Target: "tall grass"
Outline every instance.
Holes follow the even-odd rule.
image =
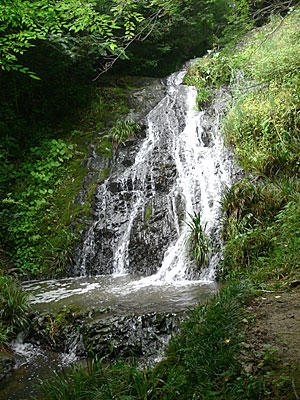
[[[28,323],[28,318],[29,306],[27,293],[23,292],[14,279],[6,276],[0,276],[0,347],[5,346],[9,340],[18,332],[26,327]]]
[[[299,131],[300,120],[299,115],[300,94],[299,87],[300,76],[299,72],[300,64],[299,26],[300,18],[300,9],[298,8],[285,17],[272,17],[270,23],[263,27],[254,31],[249,37],[247,41],[234,56],[241,61],[239,67],[243,70],[244,78],[243,86],[237,84],[237,90],[234,95],[233,106],[227,116],[224,126],[224,132],[227,142],[233,144],[240,163],[246,171],[253,172],[271,177],[282,174],[293,175],[299,173],[299,152],[300,148]]]
[[[239,59],[244,78],[243,82],[237,82],[233,94],[233,103],[223,123],[223,129],[226,142],[233,146],[238,161],[248,174],[245,178],[226,190],[222,199],[224,251],[224,259],[222,265],[223,276],[232,277],[250,277],[261,282],[268,280],[289,280],[299,275],[299,232],[300,228],[299,211],[299,161],[300,139],[299,132],[300,112],[299,108],[300,56],[299,33],[300,11],[298,7],[285,17],[272,17],[270,23],[252,33],[234,56]]]

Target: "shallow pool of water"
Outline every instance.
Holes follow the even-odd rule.
[[[134,313],[141,314],[151,312],[177,312],[185,310],[205,301],[218,290],[218,286],[215,282],[207,281],[184,281],[177,284],[169,285],[153,283],[150,279],[125,275],[119,276],[108,275],[88,278],[70,278],[58,280],[36,281],[23,282],[24,289],[30,293],[30,301],[34,310],[54,312],[64,306],[76,305],[83,311],[91,307],[95,309],[109,309],[112,314],[123,314]],[[13,349],[17,359],[17,367],[11,377],[1,382],[0,389],[0,400],[15,400],[28,399],[37,392],[35,387],[41,380],[45,380],[54,370],[58,370],[71,364],[72,360],[68,354],[59,354],[28,344],[23,344],[22,340],[13,344]]]
[[[34,309],[42,311],[54,311],[64,306],[69,306],[74,305],[78,306],[83,310],[90,307],[101,308],[113,307],[114,312],[121,313],[131,312],[142,313],[154,311],[157,312],[176,312],[184,310],[194,305],[207,299],[209,295],[217,290],[217,283],[209,281],[182,281],[177,284],[168,285],[160,284],[155,284],[146,278],[136,277],[129,275],[113,276],[115,275],[107,275],[88,278],[71,278],[58,280],[38,281],[25,282],[23,286],[25,290],[30,292],[30,300]]]

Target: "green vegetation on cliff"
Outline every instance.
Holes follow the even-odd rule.
[[[300,65],[299,50],[299,8],[282,17],[272,17],[270,23],[250,33],[234,51],[226,48],[221,52],[210,54],[191,66],[186,77],[186,82],[198,86],[198,106],[202,107],[219,86],[230,84],[232,100],[223,123],[224,138],[227,145],[233,148],[238,163],[245,172],[245,177],[224,192],[222,204],[223,217],[224,257],[220,274],[229,277],[250,277],[260,282],[271,279],[283,282],[299,276],[299,266],[298,259],[300,247],[299,240],[300,227],[299,222],[299,152],[300,148],[299,131],[299,69]]]
[[[133,133],[137,127],[128,122],[124,123],[127,129],[119,130],[123,137],[118,138],[115,132],[122,121],[115,118],[122,118],[128,111],[126,100],[126,90],[112,87],[95,89],[92,96],[93,100],[76,122],[71,122],[60,130],[60,138],[56,140],[56,135],[50,130],[37,139],[36,145],[25,150],[16,164],[9,153],[11,149],[9,145],[2,148],[3,164],[0,189],[2,193],[2,208],[0,215],[2,227],[0,236],[3,247],[1,257],[2,269],[26,276],[49,276],[65,274],[67,265],[72,265],[72,249],[78,237],[78,232],[84,228],[84,221],[88,218],[92,205],[96,184],[105,177],[106,169],[104,168],[88,183],[81,201],[75,199],[82,187],[84,178],[87,173],[86,162],[90,150],[89,145],[97,142],[98,153],[109,160],[116,145],[125,140],[125,136]]]

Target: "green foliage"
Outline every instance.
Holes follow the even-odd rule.
[[[225,84],[229,84],[236,68],[238,60],[234,57],[233,58],[224,52],[223,53],[215,52],[216,53],[209,52],[208,56],[205,56],[189,66],[184,79],[184,84],[196,86],[197,90],[197,106],[199,110],[202,110],[213,94],[213,90]]]
[[[222,202],[224,221],[223,235],[225,240],[223,272],[228,277],[249,276],[260,282],[270,279],[282,280],[291,279],[299,273],[298,259],[299,249],[299,181],[298,177],[299,169],[299,50],[298,30],[299,8],[284,17],[272,17],[269,24],[253,32],[236,52],[237,58],[244,60],[241,64],[245,79],[242,84],[250,89],[241,88],[241,82],[237,83],[233,92],[233,104],[223,123],[226,143],[233,145],[237,157],[244,170],[256,175],[255,179],[247,178],[235,184],[225,192]]]
[[[73,264],[72,251],[79,234],[83,230],[93,204],[95,189],[99,180],[98,172],[84,189],[84,202],[75,201],[82,186],[83,179],[87,172],[84,166],[89,150],[88,143],[93,143],[98,153],[111,158],[113,150],[111,130],[113,120],[120,121],[128,111],[127,104],[127,89],[112,86],[107,88],[100,88],[92,90],[90,106],[80,113],[80,121],[73,122],[71,126],[69,120],[64,130],[55,131],[49,127],[47,131],[36,131],[32,139],[37,145],[21,149],[20,140],[14,140],[9,136],[0,140],[2,153],[0,188],[2,198],[0,215],[2,228],[0,234],[4,255],[8,260],[7,265],[11,263],[18,267],[21,274],[28,276],[60,276],[66,274],[66,268]],[[121,126],[123,139],[138,130],[137,126],[129,121],[113,124],[117,136],[116,126]],[[109,175],[110,167],[102,169],[100,181]]]
[[[116,148],[120,145],[125,143],[127,139],[128,139],[132,136],[138,131],[140,130],[140,126],[132,121],[130,120],[119,120],[114,123],[114,125],[110,131],[111,140],[114,147]]]
[[[94,0],[89,1],[69,0],[59,1],[55,0],[47,1],[43,0],[33,1],[13,0],[15,1],[4,1],[0,6],[1,35],[0,42],[0,64],[3,70],[16,70],[20,72],[27,73],[33,78],[37,78],[33,72],[18,63],[19,58],[30,48],[42,41],[48,41],[60,46],[73,55],[74,47],[74,38],[80,33],[98,35],[103,54],[124,53],[124,43],[131,39],[134,34],[136,24],[143,20],[142,16],[135,11],[136,6],[134,2],[130,0],[125,2],[113,1],[103,9],[105,3]],[[124,35],[121,40],[116,34],[122,28]],[[102,13],[98,12],[97,7],[102,8]]]
[[[257,382],[253,382],[253,387],[251,387],[251,378],[243,374],[239,363],[235,357],[239,350],[239,345],[243,340],[241,328],[241,321],[243,317],[242,306],[254,293],[253,289],[248,282],[242,283],[233,283],[219,292],[210,302],[191,311],[188,318],[182,325],[180,334],[172,339],[167,350],[167,362],[164,370],[166,386],[171,392],[173,396],[166,396],[167,399],[176,399],[176,392],[181,394],[178,398],[184,399],[199,398],[208,399],[241,398],[249,399],[254,398],[255,390],[259,393],[260,388],[256,386]],[[168,379],[173,379],[174,369],[177,373],[177,380],[168,385]]]
[[[246,276],[261,282],[270,279],[292,278],[297,275],[298,267],[297,259],[299,250],[299,238],[297,232],[299,232],[298,214],[297,207],[299,207],[299,181],[291,178],[285,179],[281,178],[273,181],[258,182],[254,183],[248,180],[242,180],[226,191],[222,200],[222,207],[224,219],[223,226],[223,236],[225,241],[224,258],[222,265],[223,273],[229,277]]]
[[[297,172],[299,168],[298,154],[300,146],[299,140],[295,133],[299,128],[298,100],[291,95],[283,86],[276,83],[269,87],[269,91],[262,93],[251,93],[245,98],[230,112],[224,125],[225,135],[227,142],[235,146],[237,155],[243,168],[247,171],[252,171],[264,175],[271,176],[288,169],[293,173]]]
[[[44,212],[51,212],[51,201],[56,187],[61,182],[58,178],[65,162],[69,160],[73,157],[73,145],[68,144],[61,140],[52,139],[46,141],[39,147],[34,147],[30,149],[27,162],[22,165],[22,169],[18,171],[14,170],[14,177],[19,183],[18,191],[13,194],[8,192],[7,197],[2,200],[2,210],[0,214],[2,223],[2,227],[7,229],[2,231],[2,241],[16,245],[13,261],[20,269],[24,273],[29,272],[35,274],[39,272],[39,264],[44,256],[44,254],[37,257],[38,252],[38,248],[45,233],[41,232],[40,223],[44,216]],[[10,178],[4,177],[5,181]]]
[[[194,215],[189,215],[191,221],[186,223],[190,230],[191,252],[192,256],[195,261],[198,268],[205,264],[208,265],[208,261],[210,252],[211,252],[212,248],[211,240],[205,232],[206,226],[202,227],[201,222],[201,216],[200,212],[195,212]]]
[[[19,331],[24,329],[28,324],[28,316],[29,310],[28,297],[27,293],[23,292],[13,278],[5,276],[0,276],[0,349],[6,345],[10,339],[12,339]]]
[[[136,399],[156,399],[155,395],[156,389],[154,383],[157,379],[152,371],[147,369],[141,370],[134,361],[126,363],[118,363],[109,366],[101,360],[95,359],[88,362],[86,367],[82,364],[72,368],[70,372],[63,372],[61,375],[55,374],[52,379],[44,383],[41,387],[41,391],[45,400],[84,399],[99,399],[108,400],[114,398],[131,400]]]
[[[253,33],[237,54],[244,62],[245,85],[250,86],[249,90],[242,89],[238,86],[234,95],[234,105],[228,115],[224,125],[224,132],[227,142],[233,144],[241,164],[246,171],[252,171],[268,176],[272,176],[287,170],[292,174],[298,173],[299,167],[298,155],[300,146],[298,135],[299,129],[299,68],[300,64],[299,51],[299,34],[298,29],[299,9],[283,18],[273,18],[269,24]]]
[[[150,7],[147,1],[138,1],[139,12],[145,16],[145,20],[137,31],[141,32],[140,39],[134,42],[128,50],[129,60],[120,61],[116,68],[118,72],[128,71],[131,74],[137,75],[164,76],[179,68],[186,61],[194,57],[203,55],[222,35],[222,30],[227,23],[226,16],[232,11],[228,1],[224,0],[189,0],[188,2],[180,0],[167,2],[169,9],[165,12],[161,12],[156,20],[154,27],[155,12],[159,11],[151,5],[158,2],[152,2]],[[149,36],[142,30],[148,26],[154,28]]]

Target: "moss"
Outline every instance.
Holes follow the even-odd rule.
[[[152,211],[151,204],[149,203],[146,208],[144,216],[144,221],[147,222],[151,216],[152,215]]]
[[[107,179],[110,173],[110,168],[103,168],[103,170],[102,170],[100,175],[100,179],[103,180]]]

